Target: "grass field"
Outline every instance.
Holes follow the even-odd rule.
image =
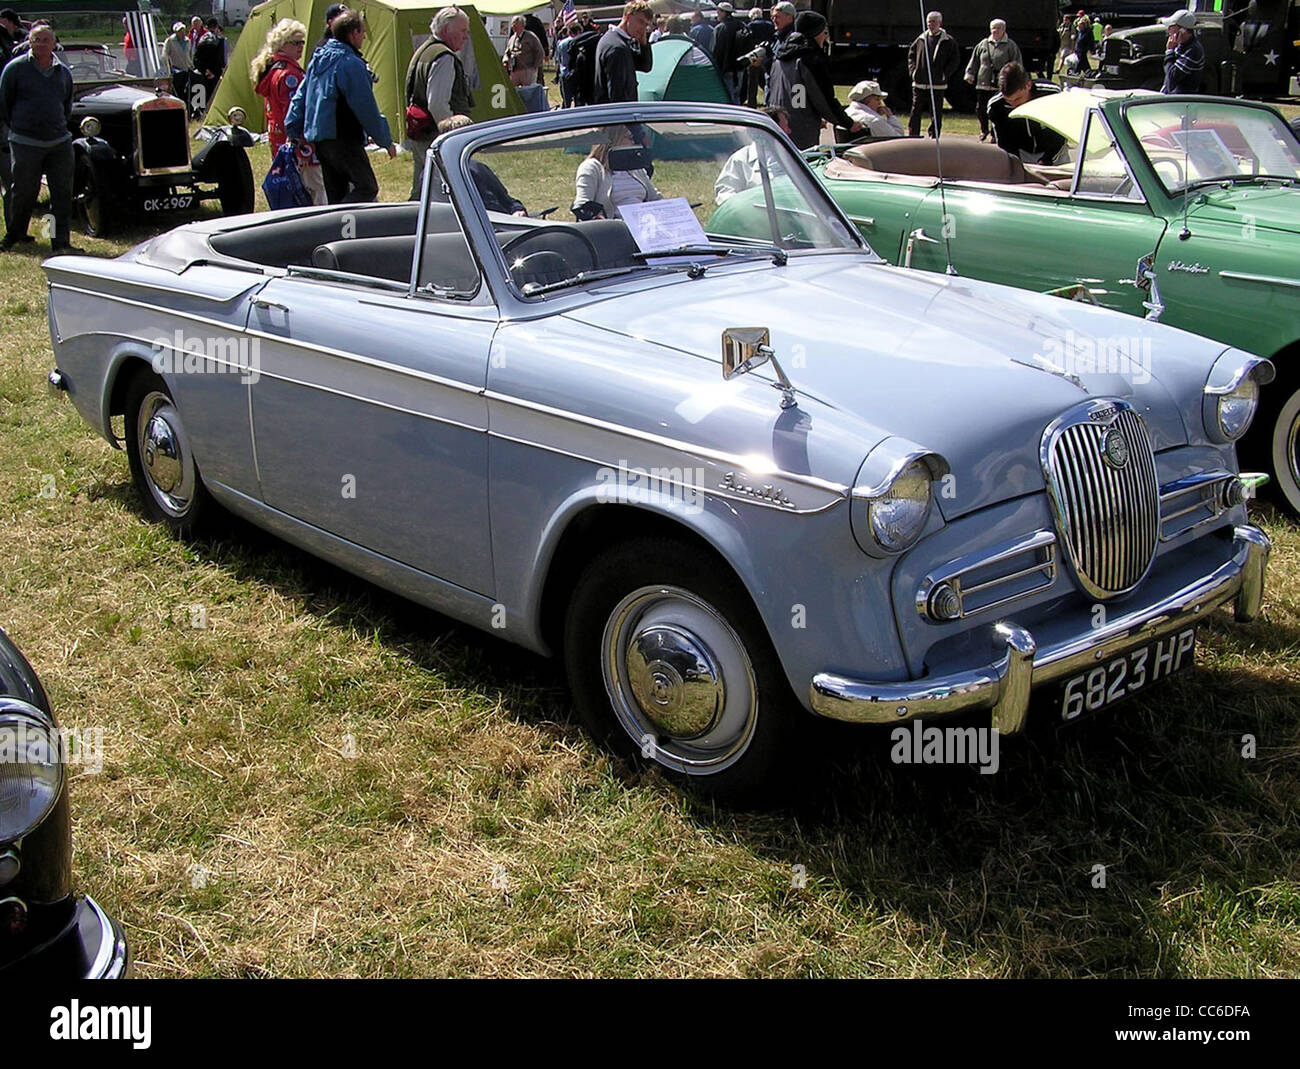
[[[1300,529],[1263,506],[1256,514],[1276,544],[1264,620],[1242,628],[1220,615],[1202,626],[1199,667],[1149,696],[1065,729],[1046,724],[1003,745],[1000,772],[893,766],[884,731],[831,731],[822,775],[799,805],[764,813],[722,812],[605,756],[568,720],[568,700],[556,667],[368,586],[240,524],[219,540],[182,544],[144,521],[124,461],[42,384],[51,363],[40,255],[47,245],[0,258],[0,622],[39,670],[65,726],[105,729],[103,771],[73,775],[76,884],[125,922],[142,976],[1298,976],[1300,966]],[[374,158],[386,200],[405,195],[410,161]],[[138,228],[110,241],[75,238],[94,255],[113,256],[147,235]],[[252,153],[259,181],[269,161],[262,146]]]

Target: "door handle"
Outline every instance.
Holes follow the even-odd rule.
[[[287,315],[290,310],[288,306],[282,303],[259,296],[252,297],[251,303],[254,307],[269,309],[277,309],[283,312]]]

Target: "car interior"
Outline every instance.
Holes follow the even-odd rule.
[[[211,236],[210,247],[222,256],[279,268],[311,268],[403,284],[409,283],[415,247],[419,205],[413,201],[396,204],[350,205],[314,215],[255,225]],[[490,213],[494,228],[518,286],[543,285],[573,277],[578,271],[635,265],[636,244],[625,223],[617,219],[567,223]],[[429,206],[419,288],[462,293],[477,289],[480,274],[451,205],[439,202]]]
[[[1019,191],[1057,195],[1070,191],[1074,170],[1073,164],[1058,166],[1021,163],[1019,158],[992,144],[952,140],[942,145],[942,175],[948,181],[1017,186]],[[825,173],[828,177],[845,180],[918,179],[930,184],[939,178],[939,164],[934,143],[927,139],[898,138],[869,142],[853,146],[827,164]]]

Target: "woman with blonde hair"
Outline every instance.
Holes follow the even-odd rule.
[[[288,18],[279,20],[268,32],[267,41],[250,65],[250,74],[257,93],[264,98],[268,138],[273,156],[286,141],[284,122],[291,99],[305,78],[302,60],[306,45],[306,29],[303,23]],[[312,144],[300,140],[296,147],[295,158],[304,183],[312,196],[313,204],[322,205],[327,203],[321,166]]]

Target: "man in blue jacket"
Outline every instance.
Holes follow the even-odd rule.
[[[375,100],[372,75],[360,52],[366,29],[361,13],[350,10],[336,18],[331,27],[331,39],[314,53],[305,73],[304,84],[291,100],[284,124],[288,139],[314,143],[321,165],[328,203],[353,203],[375,201],[378,197],[378,184],[364,148],[367,135],[388,152],[390,160],[398,154],[390,129]]]
[[[41,175],[46,175],[54,223],[52,246],[55,253],[78,252],[69,244],[69,225],[72,202],[74,156],[68,123],[71,115],[73,82],[69,69],[55,56],[55,34],[48,24],[38,23],[30,30],[30,51],[8,62],[0,79],[0,123],[7,124],[12,164],[12,188],[6,215],[7,228],[0,251],[8,251],[21,241],[28,240],[27,230],[39,196]]]

